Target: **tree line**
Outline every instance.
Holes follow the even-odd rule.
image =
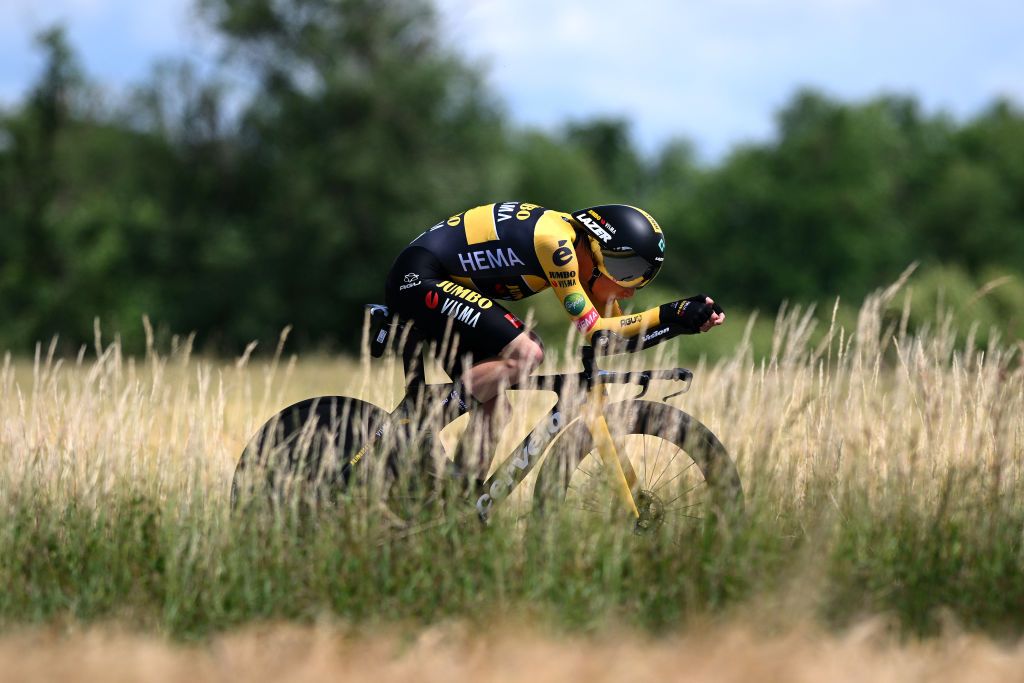
[[[655,284],[667,299],[704,290],[737,307],[773,310],[783,301],[854,300],[890,280],[914,260],[923,264],[922,286],[961,302],[964,311],[985,306],[988,317],[1016,336],[1024,335],[1024,113],[1013,101],[996,100],[968,121],[926,112],[912,96],[885,95],[863,102],[841,102],[817,90],[799,90],[777,114],[776,135],[768,142],[740,145],[715,165],[699,162],[689,141],[673,140],[651,155],[638,152],[627,120],[602,118],[568,122],[556,131],[516,127],[478,69],[449,47],[432,6],[423,0],[198,0],[199,14],[225,47],[225,61],[211,73],[185,60],[161,63],[127,95],[110,96],[90,81],[61,27],[37,37],[45,64],[24,100],[0,112],[0,347],[22,352],[57,333],[70,345],[90,340],[96,316],[137,349],[145,313],[164,331],[196,332],[205,348],[233,353],[252,340],[272,340],[288,324],[298,346],[354,346],[365,302],[381,300],[384,275],[400,249],[435,221],[474,205],[515,198],[563,210],[619,201],[648,208],[668,232],[667,266]]]

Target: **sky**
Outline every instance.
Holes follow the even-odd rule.
[[[701,0],[438,0],[443,29],[452,47],[483,67],[493,91],[507,106],[512,119],[519,124],[554,129],[568,120],[604,115],[627,117],[642,149],[652,151],[675,137],[691,140],[702,158],[713,162],[738,143],[769,140],[775,128],[775,115],[799,87],[814,87],[845,101],[859,101],[884,93],[915,95],[929,112],[944,111],[960,119],[968,118],[1002,95],[1024,106],[1024,3],[1020,0]],[[0,104],[18,102],[42,65],[32,46],[33,32],[62,20],[90,78],[115,92],[145,79],[155,59],[190,55],[211,64],[216,57],[216,44],[192,14],[192,0],[0,0]]]

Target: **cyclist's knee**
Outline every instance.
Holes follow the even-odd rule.
[[[538,336],[531,332],[519,336],[508,344],[503,355],[516,366],[520,372],[528,373],[540,366],[544,358],[544,351],[543,344]]]

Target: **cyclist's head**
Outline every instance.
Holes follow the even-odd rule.
[[[659,225],[651,215],[640,209],[626,205],[614,204],[596,206],[572,212],[572,217],[578,229],[582,230],[588,237],[596,268],[604,275],[623,287],[643,287],[656,276],[664,261],[665,240]]]

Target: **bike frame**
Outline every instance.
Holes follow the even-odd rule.
[[[504,500],[530,474],[547,448],[575,419],[563,420],[563,414],[580,415],[592,438],[610,482],[626,510],[636,518],[640,516],[636,501],[638,478],[629,460],[616,446],[604,413],[607,402],[607,384],[639,384],[642,390],[634,399],[646,395],[651,379],[666,379],[686,382],[683,389],[664,397],[668,398],[688,391],[693,373],[683,368],[656,371],[620,372],[601,370],[596,365],[594,346],[583,346],[582,351],[584,369],[580,373],[532,376],[529,386],[513,385],[507,388],[514,390],[553,391],[557,400],[548,413],[546,430],[538,430],[541,422],[536,423],[527,436],[506,458],[484,482],[483,491],[474,503],[482,520],[487,519],[494,504]],[[406,380],[406,395],[392,413],[393,417],[408,418],[424,405],[439,405],[451,415],[445,425],[472,410],[464,399],[466,393],[463,383],[457,377],[453,382],[428,384],[425,375],[425,348],[422,341],[413,333],[408,333],[403,348],[403,363]],[[608,337],[598,337],[595,341],[600,346],[608,346]],[[567,387],[584,388],[581,401],[579,391],[564,391]]]

